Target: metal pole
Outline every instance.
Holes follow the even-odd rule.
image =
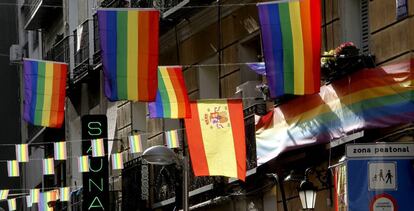
[[[189,211],[189,203],[188,186],[188,156],[183,156],[182,171],[183,169],[183,211]],[[183,153],[184,155],[184,152]]]
[[[285,192],[283,182],[280,182],[278,175],[279,174],[273,173],[269,174],[268,175],[268,176],[272,176],[275,180],[277,184],[279,187],[281,194],[283,207],[284,211],[288,211],[286,200]]]

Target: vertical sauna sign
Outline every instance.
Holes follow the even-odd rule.
[[[83,197],[82,210],[109,210],[109,182],[107,150],[107,117],[104,115],[86,115],[82,117],[82,155],[89,155],[89,172],[83,174]],[[105,157],[92,157],[92,148],[90,140],[100,138],[104,139],[105,153]]]

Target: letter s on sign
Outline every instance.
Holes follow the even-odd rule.
[[[102,130],[101,128],[102,124],[99,122],[89,122],[88,125],[88,134],[92,136],[98,136],[102,134]]]

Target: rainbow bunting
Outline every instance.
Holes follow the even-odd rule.
[[[122,153],[114,153],[116,154],[112,154],[112,166],[113,170],[116,170],[123,169],[123,160]]]
[[[12,199],[8,199],[8,207],[10,211],[15,210],[16,210],[16,199],[14,198]]]
[[[19,165],[17,160],[9,160],[11,161],[7,161],[8,176],[11,177],[19,177]]]
[[[91,140],[92,152],[92,156],[95,157],[101,157],[105,156],[105,153],[103,139],[93,139]]]
[[[60,190],[59,195],[60,201],[70,201],[70,187],[63,187],[58,190]]]
[[[29,155],[28,144],[19,144],[15,146],[16,154],[16,160],[19,162],[29,162]]]
[[[180,118],[187,118],[191,117],[191,113],[189,101],[183,75],[182,74],[182,66],[159,66],[158,69],[158,88],[157,92],[156,101],[149,103],[149,112],[151,118],[171,118],[175,119]]]
[[[179,141],[178,134],[178,130],[173,130],[171,131],[167,131],[165,134],[167,146],[170,148],[179,148]]]
[[[133,153],[139,153],[143,151],[142,140],[142,139],[141,135],[131,135],[133,136],[129,136],[129,142],[130,152]]]
[[[62,125],[64,117],[64,104],[66,93],[67,64],[48,61],[43,61],[24,59],[24,84],[25,88],[24,99],[24,119],[28,122],[34,125],[56,128],[60,128]]]
[[[319,92],[320,86],[320,60],[321,38],[321,12],[320,0],[300,0],[302,1],[284,2],[273,2],[259,3],[258,6],[262,37],[266,69],[266,74],[271,96],[276,97],[285,94],[293,94],[298,95],[311,94]]]
[[[28,195],[24,198],[26,198],[26,204],[28,208],[31,208],[33,206],[33,202],[30,200],[32,200],[30,195]]]
[[[52,158],[46,158],[48,159],[43,159],[43,175],[53,175],[54,173],[54,159]]]
[[[54,144],[54,159],[57,160],[66,160],[67,158],[66,142],[57,142],[55,143]]]
[[[99,31],[105,83],[105,94],[109,100],[113,101],[122,100],[143,101],[147,102],[154,101],[156,96],[157,82],[157,72],[159,48],[158,33],[159,35],[159,23],[160,11],[153,9],[112,9],[97,9]]]
[[[6,200],[8,196],[9,190],[7,189],[5,190],[0,190],[0,200]]]
[[[33,203],[37,203],[39,202],[40,190],[41,189],[37,189],[38,188],[34,189],[30,189],[30,195],[32,204]]]
[[[83,173],[84,172],[89,172],[89,159],[87,155],[83,156],[80,156],[78,160],[78,164],[79,172]]]

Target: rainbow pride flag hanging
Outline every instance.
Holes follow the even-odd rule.
[[[188,95],[184,80],[182,73],[182,66],[159,66],[158,69],[158,87],[157,94],[155,102],[149,103],[149,108],[150,118],[169,118],[173,119],[182,118],[187,118],[191,117],[191,113]]]
[[[271,96],[276,97],[285,94],[292,94],[296,95],[313,94],[319,92],[320,86],[320,60],[321,38],[321,11],[320,0],[300,0],[302,1],[284,2],[273,2],[259,3],[258,6],[263,44],[263,49],[266,66],[266,76],[268,83]]]
[[[78,164],[79,172],[83,173],[85,172],[89,172],[89,159],[87,155],[83,156],[80,156],[78,160]]]
[[[133,136],[129,136],[129,141],[130,153],[139,153],[143,151],[142,140],[142,136],[140,135],[131,135]]]
[[[40,189],[30,189],[30,195],[32,204],[33,203],[37,203],[39,202],[40,194]]]
[[[6,200],[8,196],[9,190],[7,189],[3,190],[0,190],[0,200]]]
[[[65,160],[67,159],[67,155],[66,142],[58,142],[54,143],[54,159],[57,160]]]
[[[167,147],[172,148],[179,148],[180,145],[179,144],[178,130],[171,130],[173,131],[169,131],[165,132],[165,136]]]
[[[53,175],[54,173],[54,159],[52,158],[46,158],[48,159],[43,159],[43,175]]]
[[[12,199],[8,199],[8,207],[10,211],[15,210],[16,210],[16,199],[14,198]]]
[[[105,151],[104,146],[103,139],[93,139],[91,140],[92,152],[92,156],[95,157],[101,157],[105,156]]]
[[[10,160],[6,162],[8,163],[7,164],[8,176],[11,177],[19,177],[20,173],[19,175],[19,165],[17,160]]]
[[[114,153],[116,154],[112,154],[112,169],[114,170],[118,170],[123,169],[123,162],[122,153]]]
[[[60,201],[70,201],[70,187],[61,187],[63,188],[59,188],[59,195]]]
[[[34,125],[55,128],[60,128],[62,125],[64,117],[64,106],[66,91],[67,68],[67,64],[49,61],[44,61],[24,59],[24,85],[25,89],[24,94],[24,120]]]
[[[125,100],[151,102],[155,100],[157,85],[157,72],[159,48],[159,22],[160,12],[154,9],[150,9],[117,8],[117,9],[112,8],[108,9],[97,9],[99,31],[105,83],[105,94],[110,101]]]
[[[19,162],[29,162],[29,155],[28,144],[19,144],[15,146],[16,156],[16,160]]]
[[[50,207],[48,206],[48,202],[52,202],[57,200],[57,196],[56,191],[47,191],[49,192],[44,192],[40,194],[40,197],[38,205],[38,210],[41,211],[52,211],[54,210],[53,207]]]

